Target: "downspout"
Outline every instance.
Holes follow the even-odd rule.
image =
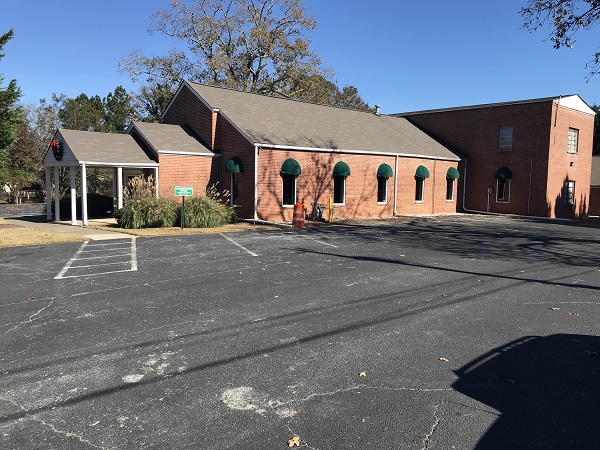
[[[397,211],[397,191],[398,175],[399,155],[396,155],[395,159],[394,184],[394,197],[393,212],[393,216],[397,216],[399,215]]]
[[[258,204],[258,149],[258,145],[254,144],[254,178],[253,213],[253,218],[255,221],[259,220],[257,212]]]

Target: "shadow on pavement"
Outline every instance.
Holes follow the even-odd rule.
[[[480,440],[475,448],[479,450],[534,449],[585,449],[600,448],[597,438],[597,427],[600,420],[600,337],[583,335],[559,334],[544,337],[528,336],[491,350],[455,372],[459,378],[452,386],[456,390],[499,411],[500,417]]]

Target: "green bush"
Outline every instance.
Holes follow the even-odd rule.
[[[178,219],[178,206],[176,202],[170,198],[162,197],[156,198],[152,197],[150,198],[142,198],[132,199],[127,202],[124,207],[116,211],[115,216],[118,225],[122,228],[134,229],[145,228],[168,227],[176,226]]]
[[[184,226],[192,228],[205,228],[218,227],[229,223],[233,223],[237,221],[237,217],[234,209],[222,203],[210,198],[200,197],[194,197],[185,202],[185,219]]]

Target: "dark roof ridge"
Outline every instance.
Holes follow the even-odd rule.
[[[487,103],[481,104],[452,107],[437,108],[424,110],[411,111],[391,114],[390,115],[395,117],[399,117],[416,114],[442,112],[460,110],[476,109],[494,107],[532,103],[539,103],[547,101],[553,101],[557,99],[575,96],[581,97],[577,94],[569,94],[567,95],[562,95],[521,100],[502,102]]]
[[[215,88],[232,91],[240,93],[256,95],[262,97],[275,99],[280,100],[285,100],[298,103],[302,103],[310,105],[328,107],[343,110],[351,111],[376,115],[373,111],[366,111],[360,110],[353,108],[340,106],[330,105],[322,103],[316,103],[304,100],[288,98],[281,96],[277,96],[264,94],[256,92],[252,92],[246,91],[224,86],[214,85],[192,81],[186,80],[185,82],[211,88]],[[379,114],[382,116],[389,116],[386,114]]]

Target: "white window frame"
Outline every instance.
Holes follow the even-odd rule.
[[[577,154],[578,152],[578,141],[579,129],[573,128],[570,127],[568,131],[568,141],[567,150],[569,154]]]
[[[497,179],[496,190],[496,202],[499,203],[510,203],[510,195],[511,179],[503,180]],[[505,194],[503,199],[500,199],[498,195],[499,191],[499,187],[500,181],[504,181],[504,192]]]
[[[336,175],[334,175],[334,205],[345,205],[346,195],[346,176]],[[341,192],[342,198],[343,201],[341,203],[337,202],[335,202],[335,189],[336,179],[339,179],[342,184],[342,188]]]
[[[297,200],[297,176],[295,175],[287,174],[283,174],[282,177],[282,207],[286,208],[294,206]],[[285,177],[293,177],[294,182],[293,191],[293,203],[289,204],[284,203],[285,197],[284,193],[285,185]]]
[[[513,150],[513,142],[514,130],[513,126],[501,126],[499,130],[499,144],[498,148],[500,152],[509,152]]]
[[[454,178],[447,178],[446,195],[446,202],[454,202],[454,198],[455,184],[456,179]],[[452,197],[448,198],[448,189],[451,185],[451,196]]]
[[[419,177],[415,177],[416,182],[415,187],[415,202],[420,203],[424,203],[425,187],[425,178]],[[421,185],[420,193],[422,198],[418,199],[417,196],[417,187],[420,183]]]
[[[387,204],[388,202],[388,178],[386,177],[379,177],[378,175],[377,180],[377,203],[381,205]],[[380,201],[379,198],[379,184],[383,179],[384,187],[384,199]]]
[[[566,180],[563,187],[563,206],[573,206],[575,203],[575,180]]]

